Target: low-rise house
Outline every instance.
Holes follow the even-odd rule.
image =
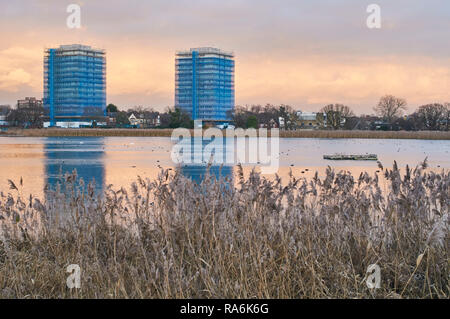
[[[268,122],[267,128],[278,128],[278,125],[276,121],[274,121],[276,120],[272,118],[271,120],[270,118],[269,124]]]
[[[117,123],[117,113],[119,112],[107,112],[106,121],[106,126],[111,127],[115,127]]]
[[[25,99],[19,100],[17,102],[17,109],[32,108],[39,108],[43,107],[43,103],[41,99],[37,99],[34,97],[26,97]]]
[[[261,123],[259,124],[259,128],[265,128],[270,129],[275,128],[279,128],[279,126],[276,120],[272,118],[267,122],[269,123]],[[283,124],[284,126],[284,118],[280,117],[279,119]],[[234,129],[234,125],[229,125],[228,126],[229,129],[232,126],[233,126]]]
[[[375,121],[371,123],[371,129],[373,130],[377,130],[390,131],[394,129],[394,125],[390,123],[382,121]]]
[[[317,112],[306,112],[298,111],[297,114],[298,119],[297,124],[300,128],[308,128],[313,129],[321,127],[326,127],[326,115],[325,113]]]
[[[161,122],[160,115],[157,115],[157,117],[149,120],[149,124],[155,127],[159,127],[161,124]]]
[[[133,112],[129,117],[128,119],[130,123],[130,125],[139,127],[140,126],[144,124],[144,119],[140,117],[137,117]]]
[[[130,125],[135,126],[141,128],[155,127],[159,127],[161,124],[160,116],[158,114],[156,117],[152,118],[145,118],[145,114],[139,114],[136,116],[133,112],[129,117],[128,119],[130,123]]]

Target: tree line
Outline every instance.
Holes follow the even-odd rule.
[[[152,108],[145,108],[141,106],[132,107],[125,111],[120,111],[116,105],[112,104],[108,104],[105,117],[102,111],[97,109],[93,110],[85,109],[86,117],[97,122],[108,122],[109,117],[115,119],[113,127],[130,127],[129,117],[133,114],[140,119],[147,120],[154,120],[159,117],[160,123],[159,128],[175,128],[180,127],[193,128],[193,122],[188,114],[176,108],[167,107],[164,112],[160,112],[156,111]],[[10,107],[1,110],[2,114],[6,114],[6,120],[9,124],[9,126],[25,128],[42,128],[45,121],[49,120],[48,112],[42,106],[35,106],[31,107],[24,107],[12,109]]]
[[[318,129],[344,129],[348,130],[357,129],[415,130],[449,130],[450,118],[450,103],[433,103],[420,106],[411,114],[405,115],[407,108],[407,103],[405,99],[396,97],[392,95],[384,95],[373,108],[375,115],[366,115],[356,116],[352,109],[348,106],[341,104],[329,104],[323,107],[316,114],[315,122]],[[243,107],[237,106],[232,115],[234,122],[237,127],[247,128],[264,126],[265,127],[271,127],[275,123],[277,127],[283,126],[286,129],[295,129],[301,127],[297,124],[301,121],[301,115],[289,105],[282,105],[278,106],[267,104],[266,106],[256,105]],[[280,118],[284,122],[280,124]]]
[[[328,104],[321,108],[319,112],[315,113],[315,128],[322,129],[345,129],[349,130],[356,129],[368,130],[373,129],[398,130],[449,130],[450,118],[450,103],[432,103],[420,106],[412,114],[404,115],[407,108],[407,103],[405,99],[396,97],[392,95],[384,95],[373,108],[375,116],[369,115],[356,116],[352,109],[348,106],[343,104]],[[237,106],[228,114],[235,126],[240,128],[279,127],[289,130],[301,128],[301,114],[291,106],[283,104],[279,105],[266,104],[266,105]],[[159,117],[159,128],[175,128],[180,127],[193,128],[194,124],[189,114],[180,109],[167,107],[163,112],[156,111],[152,108],[145,108],[140,105],[121,112],[115,104],[109,104],[106,109],[108,118],[115,118],[114,127],[126,127],[130,126],[129,116],[133,114],[140,119],[153,120]],[[48,116],[42,107],[10,109],[5,119],[13,126],[38,128],[43,126],[43,122]],[[97,114],[95,119],[102,120],[101,114]]]
[[[167,107],[164,112],[160,112],[156,111],[152,108],[145,108],[141,106],[130,108],[126,111],[119,111],[118,107],[113,104],[109,104],[106,109],[108,115],[114,117],[116,120],[116,125],[120,127],[125,127],[131,124],[128,118],[133,114],[141,119],[148,120],[154,120],[159,117],[160,123],[159,128],[176,128],[180,127],[189,128],[193,128],[194,124],[189,114],[185,112],[178,108],[173,108]]]

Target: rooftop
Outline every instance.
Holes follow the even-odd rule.
[[[92,46],[77,44],[71,44],[69,45],[60,45],[58,49],[57,47],[56,49],[58,52],[75,51],[82,51],[86,52],[86,51],[90,52],[103,53],[105,52],[105,50],[91,47]],[[47,48],[46,51],[50,49],[51,48]]]
[[[215,55],[221,55],[229,57],[234,57],[234,53],[230,51],[225,51],[217,48],[209,47],[200,47],[198,48],[192,48],[189,50],[184,50],[178,51],[177,50],[176,55],[186,55],[191,56],[194,51],[198,52],[199,55],[210,55],[208,54]]]

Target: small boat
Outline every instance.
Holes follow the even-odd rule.
[[[323,158],[329,160],[376,160],[374,161],[378,160],[377,155],[375,154],[362,154],[357,155],[343,154],[336,154],[332,155],[324,155]]]

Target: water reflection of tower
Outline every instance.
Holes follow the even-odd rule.
[[[75,169],[79,178],[83,178],[85,184],[95,180],[95,185],[96,191],[103,191],[105,180],[104,157],[104,138],[72,138],[58,138],[47,138],[44,143],[46,183],[53,189],[59,180],[61,174],[70,173]]]
[[[215,149],[214,158],[219,157],[224,159],[212,164],[209,168],[209,176],[217,178],[215,179],[224,178],[222,179],[228,178],[231,182],[233,179],[233,165],[226,163],[226,157],[227,151],[232,151],[229,147],[227,150],[227,139],[223,137],[223,141],[218,148]],[[203,154],[203,159],[204,163],[181,163],[180,166],[180,170],[183,175],[198,183],[204,180],[207,173],[209,159],[204,157],[208,156]],[[194,141],[193,137],[190,142],[191,146],[192,154],[191,158],[193,162],[196,156],[198,159],[199,154],[195,154]],[[203,141],[202,146],[202,153],[204,154],[205,147],[211,142],[208,141]]]
[[[207,172],[207,165],[191,164],[182,164],[181,169],[182,174],[187,177],[196,182],[199,183],[204,180]],[[233,167],[228,165],[218,166],[214,165],[209,168],[209,175],[218,179],[221,177],[224,179],[228,176],[232,181],[233,175]]]

